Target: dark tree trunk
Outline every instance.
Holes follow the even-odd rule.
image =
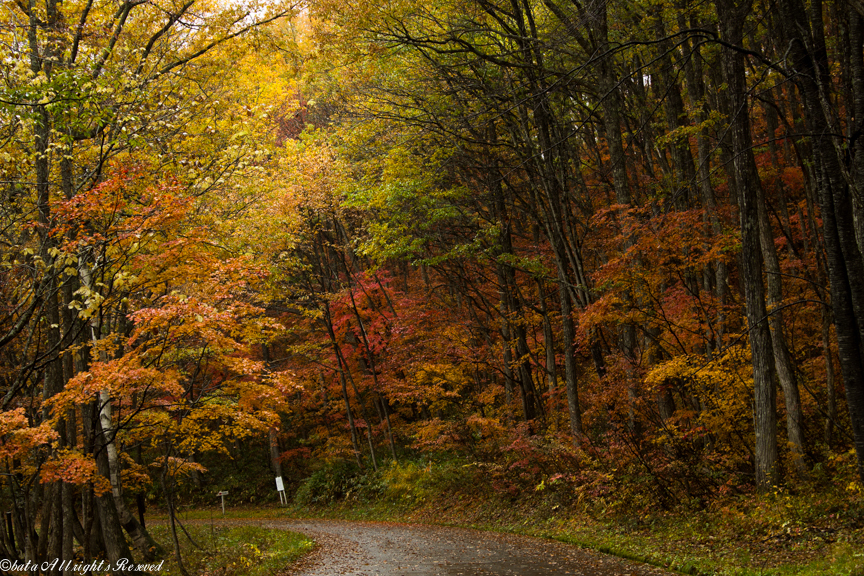
[[[779,482],[778,453],[776,431],[776,393],[771,370],[773,357],[765,303],[759,221],[759,181],[752,150],[743,53],[725,46],[722,52],[723,70],[728,89],[729,115],[735,183],[739,196],[740,225],[742,234],[742,252],[740,257],[744,287],[754,382],[754,423],[756,439],[755,460],[757,489],[765,493]],[[750,9],[749,0],[715,0],[722,34],[725,41],[735,46],[742,45],[743,26]]]

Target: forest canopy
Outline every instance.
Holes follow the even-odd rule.
[[[274,475],[299,480],[313,462],[349,461],[364,469],[419,454],[462,454],[488,468],[501,491],[530,490],[551,478],[588,497],[611,494],[635,507],[701,505],[722,495],[826,483],[864,491],[864,19],[859,0],[669,2],[525,0],[394,0],[390,2],[161,0],[3,1],[0,101],[0,455],[0,502],[12,521],[0,524],[0,554],[12,559],[72,558],[78,545],[86,557],[153,559],[161,551],[130,507],[154,490],[173,521],[178,486],[208,474],[202,461],[259,438],[268,444]]]

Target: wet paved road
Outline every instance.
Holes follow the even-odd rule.
[[[265,527],[288,529],[306,534],[317,543],[316,549],[291,568],[288,573],[293,576],[598,576],[672,576],[671,572],[561,543],[526,537],[456,528],[417,525],[317,520],[261,521]]]

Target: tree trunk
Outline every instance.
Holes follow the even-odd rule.
[[[800,479],[807,479],[808,471],[804,456],[805,442],[803,430],[803,416],[801,408],[799,389],[791,356],[786,341],[783,324],[783,311],[782,276],[771,227],[768,218],[764,192],[757,177],[752,182],[758,195],[758,205],[761,248],[766,271],[768,323],[770,329],[775,368],[783,393],[786,412],[787,435],[792,457],[792,465]]]
[[[543,326],[545,361],[545,368],[547,384],[547,389],[549,397],[548,410],[551,420],[556,408],[557,381],[556,370],[554,337],[545,294],[542,281],[538,278],[536,282],[538,298],[540,303]]]
[[[95,496],[96,507],[99,515],[99,525],[105,550],[108,560],[112,564],[117,563],[120,559],[125,558],[132,560],[132,554],[126,542],[114,502],[112,495]]]
[[[755,458],[756,484],[760,492],[769,492],[779,481],[778,454],[776,432],[776,392],[771,372],[772,350],[765,303],[759,221],[758,173],[753,159],[744,67],[744,56],[733,48],[724,47],[722,51],[723,71],[728,88],[729,114],[735,183],[739,196],[739,209],[742,244],[741,260],[754,382],[754,424],[756,440]],[[739,47],[743,39],[743,26],[750,9],[749,0],[715,0],[724,41]]]
[[[99,424],[104,437],[104,453],[107,458],[108,470],[117,514],[122,527],[130,536],[134,545],[144,560],[149,561],[154,559],[162,552],[161,548],[131,513],[123,498],[120,474],[120,463],[113,432],[110,395],[107,390],[102,390],[100,394]]]
[[[279,445],[278,440],[278,430],[274,427],[269,430],[268,436],[271,466],[273,472],[276,477],[282,477],[283,475]]]

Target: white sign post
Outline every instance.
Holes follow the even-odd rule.
[[[228,495],[228,491],[221,491],[216,494],[221,497],[221,501],[222,511],[223,517],[225,514],[225,496]]]
[[[280,504],[287,505],[287,497],[285,493],[283,480],[281,476],[275,478],[277,489],[280,499]]]

